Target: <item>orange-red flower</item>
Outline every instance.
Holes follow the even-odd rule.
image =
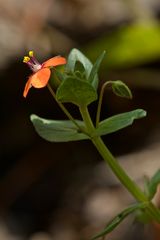
[[[42,88],[46,86],[49,80],[51,73],[51,72],[50,68],[53,67],[60,65],[66,64],[66,60],[64,57],[58,56],[52,58],[48,60],[41,64],[40,64],[34,56],[33,51],[29,51],[29,56],[25,56],[23,60],[23,62],[27,64],[33,72],[33,73],[29,78],[25,86],[24,93],[23,91],[23,96],[26,97],[28,93],[29,90],[32,86],[36,88]]]

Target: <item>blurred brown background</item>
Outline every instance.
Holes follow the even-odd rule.
[[[37,90],[32,88],[26,100],[22,97],[23,89],[30,71],[22,62],[24,56],[29,50],[33,50],[40,62],[57,54],[66,56],[73,47],[77,47],[83,52],[94,62],[104,49],[107,53],[100,70],[100,87],[104,81],[121,79],[129,85],[133,93],[133,101],[116,98],[110,90],[106,91],[103,103],[102,118],[115,114],[137,108],[144,108],[148,113],[148,117],[138,121],[132,126],[109,136],[104,136],[104,141],[132,177],[143,187],[143,175],[151,176],[160,166],[160,124],[160,113],[159,109],[160,97],[160,4],[159,0],[39,0],[35,1],[13,0],[0,0],[0,76],[1,80],[0,97],[0,108],[1,112],[0,125],[1,140],[0,155],[0,240],[20,239],[45,240],[49,239],[60,240],[75,240],[88,239],[96,232],[104,227],[108,220],[121,210],[134,201],[114,177],[90,142],[86,141],[66,143],[49,143],[40,138],[35,132],[29,118],[30,114],[34,113],[42,117],[57,119],[65,119],[64,115],[53,100],[46,89]],[[148,234],[150,230],[136,223],[132,226],[132,217],[106,239],[155,239]],[[77,109],[71,105],[66,105],[75,117],[79,117]],[[90,107],[91,115],[95,117],[97,103],[93,103]]]

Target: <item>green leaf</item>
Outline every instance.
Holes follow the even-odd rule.
[[[86,106],[97,99],[97,93],[95,89],[87,82],[78,78],[74,78],[70,77],[71,78],[68,78],[64,81],[62,83],[59,87],[56,93],[56,96],[59,101],[64,102],[70,102],[75,104],[79,106]]]
[[[114,230],[128,215],[140,209],[145,208],[146,204],[142,203],[138,203],[138,204],[133,205],[127,208],[120,213],[111,220],[104,229],[104,230],[93,237],[92,240],[94,240],[98,238],[102,237]]]
[[[149,197],[150,201],[154,196],[156,192],[158,184],[160,184],[160,168],[151,179],[148,184],[148,189]]]
[[[100,122],[98,127],[95,132],[95,134],[100,136],[103,135],[109,134],[124,128],[132,124],[135,119],[137,119],[142,118],[146,116],[146,111],[145,111],[141,109],[137,109],[129,112],[118,114],[114,116],[108,118]]]
[[[94,64],[90,73],[88,81],[95,87],[96,90],[98,86],[98,76],[97,74],[101,63],[103,59],[106,52],[104,50],[100,56],[99,56]]]
[[[51,142],[63,142],[74,141],[88,139],[90,138],[88,136],[84,134],[79,132],[79,130],[73,122],[69,120],[50,120],[38,117],[37,115],[32,114],[30,118],[38,134],[44,139]],[[76,120],[76,121],[80,127],[84,128],[84,124],[83,121]]]
[[[83,53],[78,50],[79,49],[73,48],[75,49],[72,49],[68,57],[67,63],[66,66],[66,71],[73,72],[74,72],[75,68],[77,62],[80,62],[83,66],[85,70],[86,74],[86,78],[88,78],[90,74],[93,64],[90,61]]]
[[[98,77],[97,73],[101,63],[105,54],[105,51],[99,56],[94,65],[93,67],[93,65],[89,59],[81,52],[77,49],[73,48],[75,49],[71,50],[70,54],[69,54],[66,66],[66,71],[69,73],[75,73],[76,70],[80,71],[82,74],[85,73],[85,78],[84,76],[82,80],[87,80],[97,91],[98,83]]]
[[[112,81],[112,89],[114,93],[118,96],[127,98],[131,99],[132,98],[132,94],[131,91],[126,84],[119,80],[115,81]]]

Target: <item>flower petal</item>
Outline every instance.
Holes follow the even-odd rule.
[[[61,65],[66,64],[66,59],[65,58],[60,56],[55,56],[57,57],[54,57],[46,61],[42,64],[42,69],[44,67],[48,67]]]
[[[42,88],[46,86],[49,80],[51,73],[50,69],[46,68],[43,68],[41,69],[30,77],[32,86],[36,88]]]
[[[30,77],[26,84],[24,89],[23,96],[26,97],[28,93],[28,92],[32,85],[31,83],[31,79]]]

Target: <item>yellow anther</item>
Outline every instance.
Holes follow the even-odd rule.
[[[23,61],[25,63],[29,62],[30,61],[30,57],[26,56],[24,56]]]
[[[33,57],[34,54],[33,51],[29,51],[29,57]]]

